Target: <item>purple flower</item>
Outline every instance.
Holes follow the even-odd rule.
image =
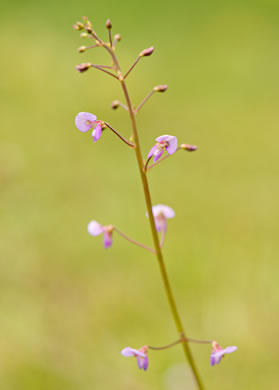
[[[215,364],[219,364],[224,356],[225,355],[233,352],[237,350],[237,347],[235,346],[231,346],[227,347],[224,349],[215,341],[213,341],[212,344],[212,351],[210,357],[210,362],[211,366],[214,366]]]
[[[168,154],[172,154],[176,151],[177,147],[177,137],[168,135],[164,135],[157,138],[156,139],[157,143],[151,149],[148,154],[148,158],[154,157],[154,162],[155,162],[160,158],[164,151],[165,148]]]
[[[167,228],[167,219],[172,218],[176,215],[174,211],[171,207],[164,205],[159,204],[152,207],[152,209],[155,221],[156,228],[158,232],[162,231],[166,232]],[[148,216],[147,212],[146,215]]]
[[[82,132],[86,132],[93,128],[92,134],[93,140],[95,143],[101,136],[101,132],[102,128],[101,121],[97,121],[97,117],[93,114],[85,112],[81,112],[79,113],[78,113],[75,119],[75,124],[78,130]]]
[[[111,225],[103,226],[96,221],[91,221],[88,225],[88,230],[89,234],[93,236],[97,236],[103,233],[103,240],[104,248],[109,248],[112,244],[112,234],[114,227]]]
[[[126,357],[136,357],[139,369],[142,369],[147,370],[149,362],[148,363],[148,358],[147,354],[148,348],[147,346],[144,346],[139,349],[139,350],[128,347],[124,348],[121,352],[122,355]]]

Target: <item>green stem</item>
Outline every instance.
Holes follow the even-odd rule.
[[[187,340],[182,322],[180,318],[174,297],[170,284],[168,276],[164,262],[159,240],[155,224],[155,222],[152,210],[152,204],[150,192],[146,173],[144,169],[144,165],[142,156],[134,111],[125,82],[124,78],[122,75],[118,61],[113,51],[109,47],[105,45],[106,50],[110,53],[119,75],[119,80],[121,84],[127,105],[131,121],[134,141],[136,146],[135,151],[144,192],[153,240],[156,254],[167,297],[170,305],[171,310],[180,338]],[[184,353],[189,363],[196,381],[199,390],[203,390],[204,388],[192,355],[191,351],[187,342],[183,342],[182,345]]]

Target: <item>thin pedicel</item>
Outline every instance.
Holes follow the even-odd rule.
[[[141,58],[150,56],[154,51],[153,47],[141,51],[131,67],[123,74],[115,52],[115,45],[121,38],[119,34],[115,35],[113,41],[111,36],[112,23],[108,19],[106,25],[109,40],[108,44],[99,37],[87,17],[83,17],[83,22],[78,22],[72,27],[76,30],[86,30],[81,36],[95,40],[95,45],[90,47],[103,47],[111,57],[112,65],[96,65],[89,62],[80,64],[76,68],[81,74],[93,67],[111,76],[119,81],[124,94],[126,105],[117,101],[113,101],[112,108],[122,107],[129,112],[132,129],[132,136],[129,141],[110,125],[106,122],[97,120],[94,114],[82,112],[77,115],[75,120],[76,126],[83,133],[93,128],[92,134],[94,142],[99,141],[103,128],[108,128],[136,153],[137,160],[147,208],[147,216],[149,220],[154,246],[154,250],[130,238],[112,225],[104,226],[95,221],[91,221],[88,226],[88,232],[94,236],[103,234],[105,248],[109,248],[112,244],[112,236],[114,231],[130,242],[156,255],[163,283],[172,314],[180,339],[162,347],[144,346],[139,349],[127,347],[122,350],[122,355],[128,357],[133,356],[137,358],[138,367],[144,370],[148,369],[148,350],[164,350],[180,344],[189,363],[197,386],[200,390],[204,388],[188,343],[209,344],[213,345],[209,364],[214,365],[219,363],[224,356],[235,351],[238,347],[232,346],[223,349],[216,341],[187,338],[170,284],[162,253],[162,249],[167,229],[167,220],[175,216],[174,210],[168,206],[164,205],[152,206],[151,198],[147,176],[147,171],[154,167],[160,162],[171,156],[180,150],[195,151],[198,147],[188,144],[182,144],[177,148],[177,136],[167,135],[162,135],[156,138],[157,143],[150,149],[146,162],[143,160],[136,121],[136,115],[155,92],[163,92],[167,90],[167,85],[159,85],[153,88],[150,92],[135,109],[132,104],[125,80],[139,62]],[[87,46],[79,49],[81,53],[86,52]],[[149,164],[153,157],[153,164]],[[162,157],[165,150],[167,154]]]

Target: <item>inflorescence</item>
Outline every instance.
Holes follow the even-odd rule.
[[[133,106],[130,99],[125,81],[128,76],[142,58],[151,56],[154,51],[154,46],[141,51],[135,61],[126,72],[122,72],[115,53],[117,43],[122,39],[119,34],[112,36],[112,24],[110,20],[105,23],[108,31],[108,42],[103,41],[94,30],[92,24],[87,17],[83,17],[83,21],[76,23],[73,27],[76,31],[81,31],[81,37],[89,39],[94,44],[78,47],[78,53],[84,53],[90,49],[103,47],[110,56],[111,63],[107,65],[102,65],[85,62],[75,66],[78,72],[83,73],[94,67],[120,82],[126,102],[123,103],[116,99],[112,104],[113,109],[120,107],[129,112],[133,131],[132,136],[128,139],[105,121],[97,119],[96,115],[86,112],[79,112],[75,119],[75,124],[78,130],[82,132],[92,131],[93,142],[97,142],[101,138],[102,131],[109,130],[114,134],[131,149],[135,150],[146,200],[147,210],[146,214],[149,219],[154,243],[153,249],[129,237],[112,224],[102,225],[94,220],[88,223],[88,233],[93,236],[103,235],[103,244],[105,249],[112,246],[112,237],[114,232],[131,243],[136,245],[155,254],[159,262],[165,287],[173,316],[180,336],[177,341],[162,347],[143,346],[139,349],[127,347],[120,352],[126,357],[136,357],[139,369],[147,370],[149,362],[147,354],[149,350],[165,350],[178,344],[182,344],[185,354],[188,359],[199,389],[203,388],[200,378],[188,345],[190,343],[211,344],[210,364],[213,366],[220,363],[224,356],[235,351],[238,347],[234,346],[223,348],[214,340],[200,340],[187,338],[182,324],[170,286],[162,255],[162,249],[167,229],[167,220],[175,217],[175,212],[171,207],[160,204],[152,206],[147,177],[147,172],[160,162],[182,150],[192,152],[197,150],[197,146],[183,143],[178,146],[177,137],[173,135],[161,135],[156,138],[156,144],[152,146],[144,161],[142,157],[139,141],[139,137],[135,119],[137,114],[153,94],[157,92],[165,92],[169,87],[164,84],[153,87],[147,95],[138,106]],[[150,163],[153,158],[153,164]]]

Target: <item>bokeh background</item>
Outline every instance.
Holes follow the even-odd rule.
[[[278,243],[279,195],[278,172],[279,34],[277,1],[150,1],[80,2],[51,0],[47,3],[31,1],[6,2],[1,8],[1,47],[0,240],[0,382],[2,390],[74,390],[105,389],[166,390],[195,389],[180,346],[167,351],[150,353],[150,369],[146,372],[138,371],[135,360],[122,358],[120,351],[124,346],[161,345],[174,341],[177,336],[162,286],[157,264],[153,256],[116,236],[112,249],[103,250],[101,238],[89,237],[86,224],[93,219],[105,224],[111,223],[136,239],[152,245],[135,155],[107,131],[96,145],[89,135],[78,132],[74,126],[74,117],[80,111],[88,111],[109,122],[126,136],[130,136],[130,124],[125,110],[111,111],[111,100],[123,98],[118,82],[97,71],[78,74],[73,66],[84,61],[99,63],[109,60],[100,49],[78,55],[76,48],[86,43],[71,26],[85,14],[91,19],[97,32],[104,38],[106,18],[112,18],[114,33],[121,33],[123,38],[117,49],[122,67],[126,70],[142,49],[154,45],[156,49],[152,57],[143,59],[127,80],[134,104],[139,103],[155,84],[167,83],[170,89],[164,94],[156,94],[138,115],[142,149],[146,155],[157,136],[165,133],[176,134],[180,142],[197,144],[200,149],[195,153],[179,153],[149,173],[153,202],[167,204],[175,209],[177,217],[170,221],[164,253],[169,274],[188,335],[192,337],[217,339],[223,346],[238,345],[239,350],[213,369],[209,365],[210,347],[197,345],[192,348],[207,389],[279,389],[278,352],[279,288]]]

